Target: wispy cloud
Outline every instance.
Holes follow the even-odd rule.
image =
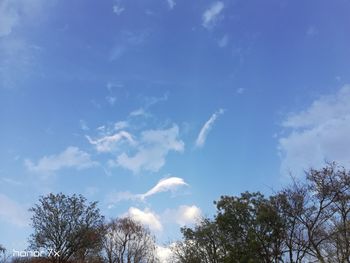
[[[167,3],[170,9],[173,9],[174,8],[176,4],[175,0],[167,0]]]
[[[116,4],[113,5],[113,13],[114,13],[119,16],[120,15],[125,11],[125,8],[120,6],[120,5],[116,3]]]
[[[130,124],[126,121],[119,121],[114,124],[114,128],[116,131],[127,128],[129,125]]]
[[[30,171],[39,173],[44,174],[51,174],[61,169],[66,168],[75,168],[79,170],[89,168],[97,165],[97,162],[92,161],[90,155],[76,147],[70,146],[64,151],[56,155],[45,156],[40,159],[36,164],[30,160],[26,158],[25,163],[26,168]]]
[[[11,199],[7,196],[3,194],[0,193],[0,219],[1,219],[11,224],[13,224],[17,226],[24,227],[29,226],[29,219],[28,208],[21,205]]]
[[[97,151],[100,152],[111,152],[116,150],[116,149],[121,143],[126,142],[132,145],[136,144],[131,134],[125,131],[119,131],[119,132],[112,135],[108,135],[98,139],[94,140],[89,136],[86,136],[87,140],[88,138],[89,143],[95,146]]]
[[[149,209],[147,207],[145,210],[141,210],[137,208],[133,207],[130,207],[128,211],[125,215],[125,216],[129,216],[135,220],[148,227],[153,231],[158,231],[158,232],[163,230],[163,227],[161,223],[158,215]]]
[[[224,3],[220,1],[216,1],[218,2],[215,2],[203,13],[202,18],[202,25],[207,29],[209,29],[213,28],[216,24],[218,20],[218,18],[220,14],[224,8]]]
[[[134,117],[140,116],[147,117],[151,116],[151,115],[148,111],[151,107],[159,103],[167,101],[169,97],[168,93],[163,94],[165,95],[158,97],[150,96],[141,96],[142,103],[144,104],[143,106],[133,111],[128,115]]]
[[[148,115],[144,108],[141,108],[137,109],[131,112],[130,113],[129,115],[133,117],[142,116],[148,116]]]
[[[337,93],[331,95],[323,96],[313,101],[311,105],[304,110],[299,112],[290,114],[282,123],[287,133],[279,138],[279,143],[278,147],[281,158],[281,173],[291,172],[297,175],[301,175],[305,169],[312,167],[319,168],[323,166],[325,161],[336,161],[340,164],[346,167],[350,167],[350,163],[349,159],[350,153],[350,103],[350,85],[342,87]]]
[[[224,113],[224,111],[223,109],[219,109],[218,111],[213,114],[212,115],[209,119],[203,126],[200,131],[198,135],[195,143],[196,147],[203,147],[206,141],[207,137],[215,122],[220,115]]]
[[[86,121],[81,119],[79,122],[80,126],[80,128],[84,131],[88,131],[89,129],[88,125],[87,125]]]
[[[130,157],[127,153],[123,153],[118,156],[116,161],[117,165],[126,169],[130,170],[135,174],[140,172],[141,170],[155,172],[159,171],[165,164],[165,158],[170,151],[181,152],[184,150],[184,142],[178,139],[179,133],[179,129],[177,125],[172,125],[174,126],[168,129],[158,130],[149,130],[141,132],[141,138],[137,145],[137,153]]]
[[[116,101],[116,97],[114,96],[106,96],[106,100],[110,106],[114,106],[114,105]]]

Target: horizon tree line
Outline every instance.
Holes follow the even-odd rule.
[[[350,172],[335,163],[330,163],[321,169],[309,169],[304,180],[295,180],[281,190],[267,197],[259,192],[245,192],[238,196],[221,196],[219,200],[215,201],[216,213],[212,218],[204,217],[192,227],[181,227],[182,239],[171,245],[172,255],[167,262],[172,263],[272,263],[296,263],[309,262],[332,263],[350,263]],[[61,193],[51,194],[40,197],[38,202],[30,209],[33,232],[29,239],[29,249],[47,251],[42,257],[12,258],[6,257],[6,249],[0,245],[0,263],[9,262],[38,262],[66,263],[70,262],[109,263],[155,263],[160,262],[156,252],[156,239],[149,229],[130,217],[118,218],[107,221],[101,214],[96,202],[89,202],[81,195],[68,196]]]

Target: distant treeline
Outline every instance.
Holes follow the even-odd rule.
[[[218,210],[213,218],[203,218],[193,227],[181,227],[183,239],[171,245],[172,255],[167,262],[172,263],[262,263],[280,262],[291,263],[311,262],[332,263],[350,263],[350,172],[332,162],[322,169],[311,169],[306,172],[306,178],[301,178],[273,195],[266,197],[258,192],[246,192],[238,196],[222,196],[219,200],[214,202]],[[34,232],[30,239],[30,247],[28,251],[46,251],[41,257],[15,258],[6,260],[6,250],[0,246],[0,252],[3,256],[3,262],[55,262],[59,263],[76,262],[139,263],[159,263],[156,253],[156,243],[155,238],[148,229],[130,218],[118,218],[106,223],[97,207],[97,203],[87,203],[83,196],[68,196],[61,194],[51,194],[40,198],[39,203],[29,210],[33,213],[32,222]],[[57,252],[49,255],[48,251]]]

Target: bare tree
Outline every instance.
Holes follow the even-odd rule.
[[[105,260],[109,263],[153,263],[157,262],[156,252],[155,239],[145,227],[139,223],[130,218],[126,217],[113,220],[113,221],[106,225],[103,246]]]
[[[288,234],[286,240],[287,252],[289,256],[289,262],[296,263],[302,262],[307,258],[321,263],[330,262],[350,262],[350,245],[349,241],[350,235],[350,174],[343,168],[331,163],[324,168],[319,170],[311,169],[306,173],[306,181],[302,183],[294,183],[279,193],[278,197],[283,207],[283,214],[287,219],[288,224],[286,229]]]
[[[0,243],[0,263],[4,263],[8,262],[9,256],[7,256],[5,247],[3,247]]]

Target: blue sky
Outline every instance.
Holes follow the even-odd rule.
[[[106,218],[129,215],[147,225],[156,234],[162,254],[168,253],[165,246],[180,237],[179,226],[192,225],[199,216],[209,216],[216,212],[212,202],[224,194],[236,195],[246,190],[270,193],[288,183],[288,172],[300,176],[305,168],[322,166],[325,160],[339,162],[348,168],[350,152],[350,85],[350,27],[350,0],[320,1],[257,0],[241,1],[127,0],[111,1],[0,0],[0,242],[10,249],[25,247],[30,230],[27,209],[37,201],[39,196],[50,192],[81,193],[91,200],[97,200]]]

